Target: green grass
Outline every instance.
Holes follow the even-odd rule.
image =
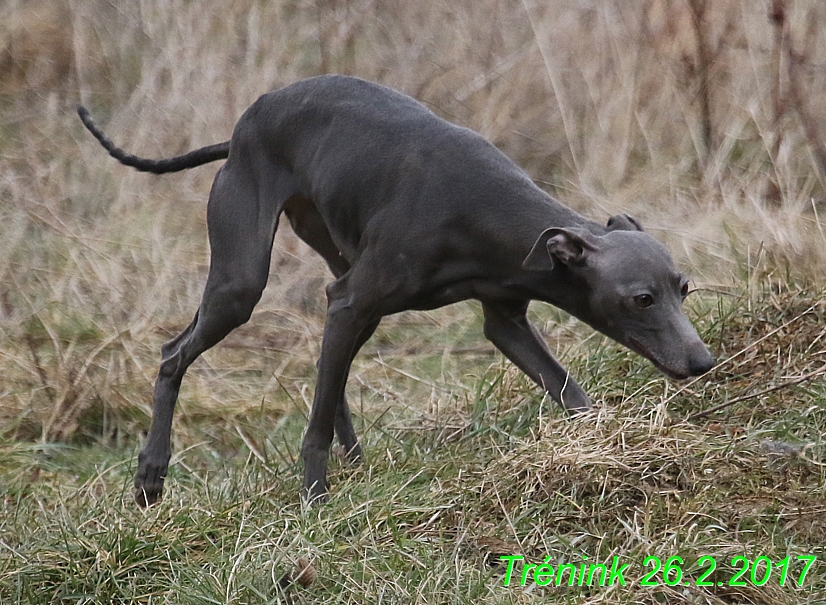
[[[262,409],[238,413],[233,430],[210,409],[176,418],[176,448],[162,503],[144,512],[134,506],[131,487],[138,439],[100,440],[84,445],[51,445],[6,439],[0,443],[0,602],[7,603],[306,603],[530,603],[534,602],[655,603],[817,603],[825,599],[826,469],[822,435],[826,419],[826,392],[822,380],[782,386],[824,356],[811,348],[822,336],[824,306],[819,292],[797,290],[696,298],[691,307],[698,325],[721,359],[746,350],[683,390],[659,376],[643,361],[597,336],[569,349],[566,362],[600,403],[596,412],[574,420],[562,417],[517,370],[485,356],[468,359],[464,384],[434,410],[391,401],[356,419],[366,452],[366,464],[353,469],[334,456],[331,465],[332,498],[324,507],[305,509],[298,498],[302,465],[295,459],[305,421],[300,402],[281,412]],[[430,336],[412,317],[386,327],[353,372],[368,374],[379,359],[408,373],[422,372],[417,381],[397,373],[381,387],[401,393],[422,392],[421,379],[438,385],[441,352],[458,334]],[[525,563],[628,563],[623,586],[558,586],[518,585],[523,563],[516,564],[511,586],[503,586],[506,567],[500,556],[522,555]],[[728,586],[736,557],[769,557],[776,567],[765,586]],[[653,577],[659,586],[641,587],[646,556],[662,561],[679,555],[686,585],[666,586],[661,573]],[[282,589],[278,580],[307,556],[318,574],[311,586]],[[780,387],[705,418],[687,421],[688,414],[772,386]],[[700,557],[715,557],[717,569],[706,579],[724,586],[698,587]],[[803,565],[796,556],[818,556],[802,587],[795,584]],[[777,563],[789,555],[793,560],[786,586],[780,587]],[[465,312],[469,334],[479,327],[471,306]],[[765,363],[762,372],[744,367],[742,357]],[[788,323],[775,340],[759,338]],[[413,342],[419,345],[400,352],[393,345]],[[766,350],[778,353],[771,365]]]

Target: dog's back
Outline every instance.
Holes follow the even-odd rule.
[[[304,80],[261,96],[242,116],[233,135],[233,145],[242,146],[247,153],[270,166],[280,166],[293,177],[298,192],[314,204],[332,233],[349,242],[344,248],[358,248],[358,239],[372,217],[394,204],[401,206],[395,213],[401,221],[411,212],[428,216],[428,221],[408,220],[412,227],[423,224],[429,229],[440,229],[440,222],[455,223],[508,233],[511,222],[520,215],[513,228],[518,228],[533,214],[545,221],[550,206],[559,216],[558,225],[581,225],[603,230],[542,192],[520,167],[477,133],[440,118],[421,103],[387,87],[348,76],[328,75]]]

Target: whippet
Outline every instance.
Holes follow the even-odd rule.
[[[145,506],[159,499],[171,454],[170,439],[173,412],[183,375],[196,358],[250,318],[267,282],[274,234],[283,212],[296,234],[324,258],[335,278],[326,288],[328,308],[312,411],[301,449],[305,467],[302,495],[310,501],[325,498],[327,462],[334,430],[352,461],[362,456],[344,391],[352,360],[384,316],[411,309],[431,309],[468,299],[480,300],[484,314],[484,336],[570,413],[590,409],[591,403],[585,392],[557,361],[525,315],[531,299],[553,304],[646,358],[667,375],[678,379],[704,374],[715,361],[680,307],[689,289],[688,280],[676,270],[668,251],[627,215],[612,216],[605,225],[588,220],[542,191],[522,169],[479,135],[440,118],[411,97],[376,84],[345,76],[320,76],[262,95],[240,118],[230,140],[163,161],[143,159],[120,150],[95,126],[84,107],[77,108],[82,121],[112,156],[127,166],[158,174],[179,171],[224,158],[210,192],[207,214],[211,262],[202,302],[188,328],[162,347],[162,361],[155,386],[153,420],[135,479],[136,501]]]

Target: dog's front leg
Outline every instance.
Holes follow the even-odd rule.
[[[543,339],[526,317],[528,301],[514,304],[483,302],[484,321],[484,334],[496,347],[533,380],[547,391],[549,395],[571,413],[586,411],[592,407],[590,399],[584,391],[562,366],[553,357]]]
[[[314,399],[308,427],[302,445],[302,456],[305,466],[302,496],[308,503],[323,502],[326,498],[328,485],[326,477],[327,463],[339,406],[342,401],[351,362],[360,347],[370,337],[378,322],[371,320],[367,314],[359,311],[352,305],[352,297],[347,296],[347,280],[346,276],[328,286],[328,314],[325,326],[321,354],[318,364],[318,376]],[[355,447],[355,433],[352,437],[353,444],[344,443],[345,447]]]

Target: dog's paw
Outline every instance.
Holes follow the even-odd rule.
[[[142,487],[140,488],[136,488],[134,498],[137,505],[141,508],[147,508],[161,501],[162,497],[161,490],[151,492]]]
[[[168,458],[163,462],[154,462],[150,460],[148,456],[141,452],[139,456],[139,468],[134,480],[135,494],[135,501],[139,507],[144,508],[155,504],[160,501],[165,477],[167,472],[168,464]]]
[[[338,458],[344,460],[352,466],[360,466],[362,463],[362,451],[360,445],[357,443],[348,450],[344,445],[338,445],[332,448],[333,454]]]
[[[322,488],[316,488],[317,483],[310,487],[303,487],[301,491],[301,498],[309,507],[313,507],[324,504],[328,501],[329,497],[326,487]]]
[[[324,473],[320,475],[312,473],[305,473],[304,483],[301,492],[301,498],[310,507],[326,503],[328,499],[328,491],[329,485],[326,479],[326,468]]]
[[[362,454],[362,450],[359,444],[357,443],[345,453],[348,460],[352,465],[357,466],[361,466],[363,458]]]
[[[312,506],[326,502],[329,485],[327,479],[327,467],[329,451],[329,442],[320,447],[311,445],[307,436],[305,436],[301,454],[304,461],[304,478],[301,497],[308,505]]]

